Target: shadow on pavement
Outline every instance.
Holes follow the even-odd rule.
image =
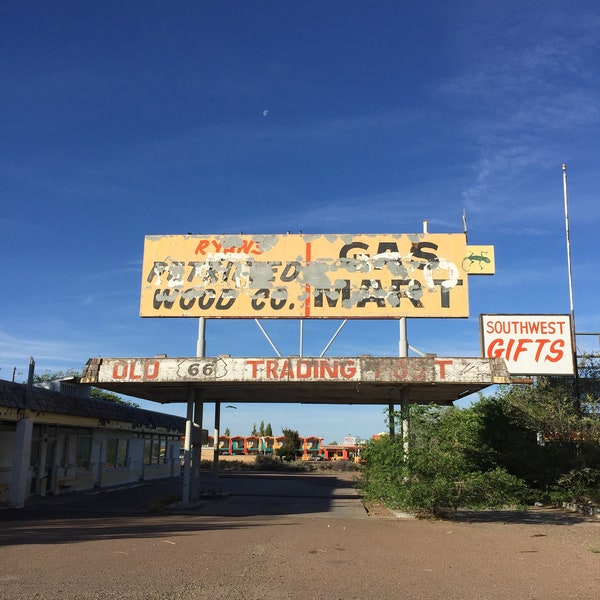
[[[215,479],[211,474],[203,474],[201,489],[217,493],[202,495],[198,502],[188,505],[180,505],[183,483],[182,478],[163,480],[125,487],[53,496],[30,498],[24,508],[0,510],[0,546],[19,544],[58,544],[99,539],[149,538],[191,534],[200,530],[236,529],[262,526],[261,517],[308,515],[333,511],[340,502],[356,503],[358,499],[352,480],[329,475],[253,473],[226,473]]]
[[[467,523],[496,523],[542,525],[563,525],[567,526],[582,523],[596,523],[600,525],[600,520],[583,514],[571,512],[558,508],[537,507],[524,510],[484,510],[480,511],[460,510],[453,514],[447,516],[446,520]]]

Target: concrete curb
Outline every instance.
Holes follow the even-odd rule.
[[[399,511],[391,511],[393,515],[397,518],[402,519],[417,519],[416,515],[411,513]]]
[[[600,507],[570,502],[563,502],[562,504],[563,508],[572,512],[576,512],[587,515],[591,516],[600,517]]]

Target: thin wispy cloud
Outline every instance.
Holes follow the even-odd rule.
[[[600,9],[590,0],[573,3],[527,3],[511,0],[471,3],[414,3],[408,15],[390,0],[374,11],[367,3],[326,3],[300,12],[326,16],[297,23],[298,12],[279,2],[277,10],[232,11],[226,3],[191,3],[185,14],[165,6],[140,27],[141,1],[131,0],[136,8],[125,11],[98,2],[83,8],[41,3],[35,11],[6,10],[1,65],[12,77],[2,101],[5,124],[0,165],[5,202],[2,215],[5,268],[0,306],[4,319],[0,332],[0,376],[25,368],[33,355],[40,371],[79,368],[95,356],[195,356],[198,329],[196,318],[140,319],[139,303],[144,236],[195,233],[420,233],[426,219],[431,233],[461,233],[466,209],[469,245],[495,245],[496,276],[469,278],[470,319],[412,319],[408,325],[409,344],[440,356],[478,354],[478,313],[564,312],[568,303],[561,163],[569,165],[574,288],[578,328],[598,330],[599,269],[595,260],[600,211],[597,156],[600,124]],[[207,355],[274,356],[253,320],[211,319],[206,328]],[[350,322],[332,345],[329,354],[397,355],[397,322]],[[298,323],[274,322],[266,325],[284,354],[299,354]],[[320,354],[338,323],[306,322],[305,352]],[[328,432],[346,434],[346,424],[331,411],[323,412]]]
[[[30,356],[45,363],[66,364],[81,363],[81,357],[86,355],[86,350],[84,346],[78,343],[66,342],[56,338],[41,338],[19,337],[0,331],[0,358],[4,361],[11,359],[18,361],[22,364],[27,362]]]
[[[596,63],[600,48],[600,39],[590,22],[598,22],[597,14],[584,19],[581,15],[562,24],[550,14],[538,17],[534,26],[529,22],[522,24],[516,19],[491,35],[486,52],[482,48],[460,67],[454,77],[444,81],[437,90],[441,100],[465,107],[477,107],[469,117],[468,125],[474,143],[479,150],[479,158],[473,166],[474,182],[462,192],[466,208],[472,213],[496,213],[499,219],[514,216],[485,201],[496,194],[498,185],[512,178],[523,179],[529,169],[546,170],[550,164],[561,165],[557,156],[562,139],[572,137],[578,129],[583,133],[600,119],[600,94],[597,87],[589,84],[595,76],[591,66]],[[500,200],[503,207],[523,205],[521,196],[516,189],[515,194]],[[471,30],[479,34],[476,24]]]

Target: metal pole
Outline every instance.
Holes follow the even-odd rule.
[[[319,357],[323,357],[329,348],[343,328],[347,322],[347,319],[344,319],[344,320],[340,325],[332,337],[319,356]]]
[[[408,355],[407,327],[406,317],[401,317],[399,320],[399,357],[407,357]]]
[[[570,306],[571,336],[572,341],[574,372],[575,394],[577,403],[579,404],[579,380],[577,359],[575,319],[573,294],[572,273],[571,259],[570,236],[568,204],[567,181],[567,168],[565,163],[562,164],[563,180],[564,206],[565,214],[566,239],[567,253],[568,281]]]
[[[258,319],[255,319],[255,322],[269,343],[277,355],[277,356],[281,358],[281,356],[282,356],[277,347],[268,334]]]
[[[193,400],[195,394],[194,389],[190,386],[187,404],[187,412],[185,428],[184,451],[184,473],[183,482],[182,503],[187,505],[190,501],[191,489],[191,445],[193,421],[193,414],[194,404]]]
[[[213,450],[214,448],[213,461],[213,469],[214,491],[216,494],[218,491],[218,481],[219,459],[219,447],[220,425],[220,412],[221,404],[218,400],[215,404],[215,412],[214,435],[214,443]]]
[[[33,357],[30,357],[29,366],[27,385],[26,390],[26,394],[25,407],[27,410],[31,408],[32,392],[33,384],[35,369],[35,361]]]
[[[183,482],[182,503],[187,504],[192,500],[197,500],[199,493],[201,450],[201,435],[203,411],[203,404],[197,400],[196,389],[191,386],[188,393],[184,446],[184,459]],[[196,352],[198,357],[205,357],[205,318],[201,317],[198,321],[198,334]],[[200,430],[199,439],[193,445],[194,429],[199,426]]]
[[[191,474],[191,500],[197,501],[200,495],[200,467],[202,452],[203,403],[196,397],[194,400],[194,420],[193,427],[197,430],[198,436],[197,434],[196,444],[193,445],[191,453],[192,457]]]
[[[206,347],[205,339],[205,317],[200,317],[198,325],[198,333],[197,346],[196,357],[205,357],[205,345]]]
[[[399,320],[400,335],[399,336],[399,357],[408,357],[408,352],[409,346],[407,336],[407,321],[406,317],[401,317]],[[425,234],[429,233],[428,226],[428,221],[426,218],[423,222],[423,233]]]
[[[408,392],[407,388],[403,388],[401,394],[402,435],[404,452],[405,460],[408,458],[409,445],[410,423],[410,406],[408,402]]]

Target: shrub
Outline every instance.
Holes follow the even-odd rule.
[[[429,515],[439,515],[459,507],[472,508],[496,507],[522,504],[527,494],[527,487],[523,481],[494,463],[493,454],[481,438],[482,425],[480,415],[472,409],[465,409],[434,407],[416,407],[411,412],[411,426],[407,452],[401,437],[385,437],[370,444],[363,456],[365,460],[361,487],[367,499],[383,501],[390,506]]]
[[[252,467],[258,470],[275,471],[283,470],[283,464],[281,460],[271,456],[263,455],[257,455],[254,463]]]
[[[525,482],[511,474],[502,468],[497,467],[490,471],[470,473],[464,482],[462,504],[467,507],[479,509],[490,508],[500,508],[512,505],[521,507],[525,505],[529,498],[530,492]]]
[[[558,478],[557,484],[554,488],[551,494],[551,498],[557,502],[577,502],[584,503],[589,502],[596,503],[600,503],[600,470],[589,468],[584,468],[577,470],[572,470]]]
[[[403,445],[400,439],[395,437],[384,436],[367,445],[362,454],[363,463],[361,467],[361,479],[358,485],[367,499],[381,501],[392,506],[397,505],[398,489],[402,479],[406,474]]]

